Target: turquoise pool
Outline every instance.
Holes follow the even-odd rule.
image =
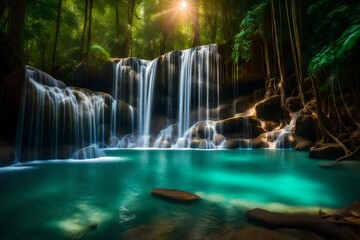
[[[212,151],[194,150],[106,150],[107,157],[93,160],[37,161],[6,168],[0,168],[0,231],[1,239],[121,239],[127,236],[129,230],[141,226],[156,226],[166,232],[166,239],[188,239],[209,236],[228,226],[240,226],[246,223],[244,217],[246,209],[258,207],[282,211],[316,211],[320,208],[339,208],[350,203],[356,199],[360,199],[360,188],[353,184],[360,182],[360,165],[343,164],[336,168],[324,169],[317,166],[322,162],[306,158],[308,153],[289,150],[216,150]],[[165,201],[151,196],[149,192],[156,187],[175,188],[195,193],[203,197],[202,201],[190,204],[182,204]],[[86,230],[93,223],[97,223],[97,229],[90,231]]]

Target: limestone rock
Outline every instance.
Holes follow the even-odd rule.
[[[4,143],[0,141],[0,167],[5,166],[7,166],[13,164],[15,160],[15,155],[14,148],[10,146],[9,146]]]
[[[291,110],[295,112],[299,111],[301,108],[301,99],[298,97],[290,97],[286,99],[285,103],[287,107]]]
[[[251,143],[250,140],[246,139],[230,139],[225,142],[224,147],[226,149],[232,149],[245,148],[249,148],[251,147]]]
[[[306,139],[294,133],[287,133],[281,137],[280,138],[277,142],[276,147],[279,148],[293,148],[297,150],[310,150],[310,149],[313,145],[313,143]]]
[[[206,149],[208,144],[207,145],[207,141],[203,139],[193,139],[192,141],[191,139],[190,147],[193,148]]]
[[[296,121],[295,128],[295,132],[296,134],[309,140],[312,142],[316,142],[317,137],[316,133],[316,129],[315,120],[309,115],[303,112],[300,112],[298,117]]]
[[[225,137],[221,134],[216,134],[214,135],[214,139],[213,141],[215,145],[220,145],[225,139]]]
[[[50,87],[57,87],[63,89],[64,89],[67,87],[65,83],[61,81],[56,79],[50,75],[42,71],[37,69],[30,66],[25,66],[26,70],[26,74],[27,76],[32,78],[33,79],[37,82]]]
[[[256,115],[259,119],[269,121],[274,121],[278,122],[282,119],[281,106],[281,97],[278,95],[274,95],[259,102],[255,105]]]
[[[226,138],[244,138],[248,139],[255,138],[265,131],[261,126],[261,122],[255,117],[251,116],[239,116],[231,118],[230,118],[223,120],[217,122],[216,127],[216,132],[223,134]]]
[[[175,189],[160,188],[156,188],[151,191],[151,193],[152,195],[163,198],[169,200],[183,202],[188,202],[197,201],[201,199],[200,197],[195,194],[188,192],[183,191]]]
[[[350,137],[349,140],[350,140],[351,148],[354,149],[359,146],[360,146],[360,130],[358,130],[354,132],[353,133]]]
[[[309,158],[320,159],[336,160],[336,159],[345,155],[345,153],[341,146],[337,144],[328,144],[321,147],[311,149],[309,153]]]

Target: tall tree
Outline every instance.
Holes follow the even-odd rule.
[[[196,47],[196,46],[200,45],[200,22],[199,18],[200,12],[199,14],[200,8],[199,0],[193,0],[193,7],[192,5],[193,11],[193,34],[194,34],[193,38],[192,47]]]
[[[7,35],[8,41],[14,48],[18,48],[19,49],[21,39],[21,35],[24,23],[27,0],[14,0],[14,1],[11,12],[9,23],[9,29]]]
[[[0,138],[3,138],[11,142],[15,140],[16,131],[21,104],[21,97],[25,88],[25,76],[22,55],[23,51],[22,48],[21,39],[24,23],[27,0],[14,0],[11,5],[7,5],[6,8],[9,12],[9,16],[3,15],[0,18],[8,17],[6,27],[0,29],[0,58],[2,62],[2,69],[0,72],[0,107],[2,115],[0,119]]]
[[[90,2],[88,16],[88,32],[87,39],[86,56],[86,63],[90,62],[89,61],[89,57],[91,44],[92,32],[92,16],[93,4],[93,0],[89,0]]]
[[[62,0],[59,0],[58,5],[57,19],[56,28],[54,44],[52,59],[52,63],[51,65],[52,71],[54,74],[55,66],[55,62],[56,54],[58,39],[59,32],[60,26],[61,13],[62,5]]]
[[[89,4],[89,0],[86,0],[85,4],[84,21],[82,37],[80,51],[81,56],[80,57],[81,60],[84,60],[85,56],[85,49],[84,51],[85,45],[85,39],[87,27],[88,21],[88,12]]]
[[[115,48],[115,55],[117,58],[120,54],[120,26],[119,9],[119,1],[121,0],[115,0],[116,5],[115,3],[116,19],[116,23],[115,28],[116,26],[116,31]]]

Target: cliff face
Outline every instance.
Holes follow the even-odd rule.
[[[295,147],[307,150],[312,144],[304,133],[300,138],[294,133],[295,115],[284,114],[281,109],[279,96],[275,96],[255,104],[256,101],[262,100],[264,81],[261,77],[262,69],[250,64],[247,71],[243,71],[241,75],[234,73],[230,79],[229,71],[235,72],[225,48],[214,45],[208,45],[182,51],[175,51],[162,56],[152,61],[148,61],[135,58],[121,59],[115,62],[105,64],[102,70],[92,71],[80,68],[75,72],[74,84],[78,87],[70,87],[47,74],[31,67],[26,67],[24,94],[16,94],[17,101],[23,98],[23,103],[13,108],[20,113],[18,120],[14,116],[7,119],[16,122],[16,127],[4,124],[13,135],[17,132],[16,156],[19,161],[37,159],[70,158],[80,149],[90,146],[131,148],[136,147],[220,149],[224,148]],[[96,152],[91,149],[81,153],[90,153],[86,157],[97,156]],[[291,103],[297,105],[294,99]],[[291,117],[294,121],[288,122]]]

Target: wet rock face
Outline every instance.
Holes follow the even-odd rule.
[[[227,138],[241,138],[248,139],[255,138],[266,131],[261,127],[261,124],[259,120],[255,117],[251,116],[242,116],[238,117],[235,117],[223,120],[217,122],[216,127],[216,132],[220,133],[226,137]]]
[[[300,136],[305,138],[315,143],[317,138],[315,121],[310,115],[303,112],[300,112],[298,117],[296,121],[295,129],[295,133]]]
[[[281,97],[278,95],[274,95],[261,101],[255,105],[256,115],[259,119],[267,121],[273,121],[277,122],[281,121],[282,117],[281,102]]]
[[[336,159],[345,155],[345,153],[341,146],[337,144],[327,144],[323,146],[318,148],[314,148],[310,150],[309,154],[309,158],[320,159],[336,160]]]
[[[296,112],[300,110],[301,110],[301,99],[298,97],[290,97],[286,99],[286,103],[285,103],[288,108],[294,112]]]
[[[306,139],[294,133],[286,133],[283,137],[282,141],[278,141],[276,145],[276,148],[283,148],[288,149],[292,148],[298,150],[309,150],[313,145],[313,143]]]
[[[350,140],[351,148],[354,149],[359,146],[360,146],[360,130],[355,131],[350,137],[349,140]]]
[[[9,145],[8,145],[0,140],[0,167],[5,166],[7,166],[13,164],[15,160],[15,151],[13,147]]]
[[[57,87],[61,89],[65,89],[67,87],[65,83],[61,81],[56,79],[50,75],[42,71],[37,69],[30,66],[26,66],[26,75],[32,78],[37,82],[50,87]]]

